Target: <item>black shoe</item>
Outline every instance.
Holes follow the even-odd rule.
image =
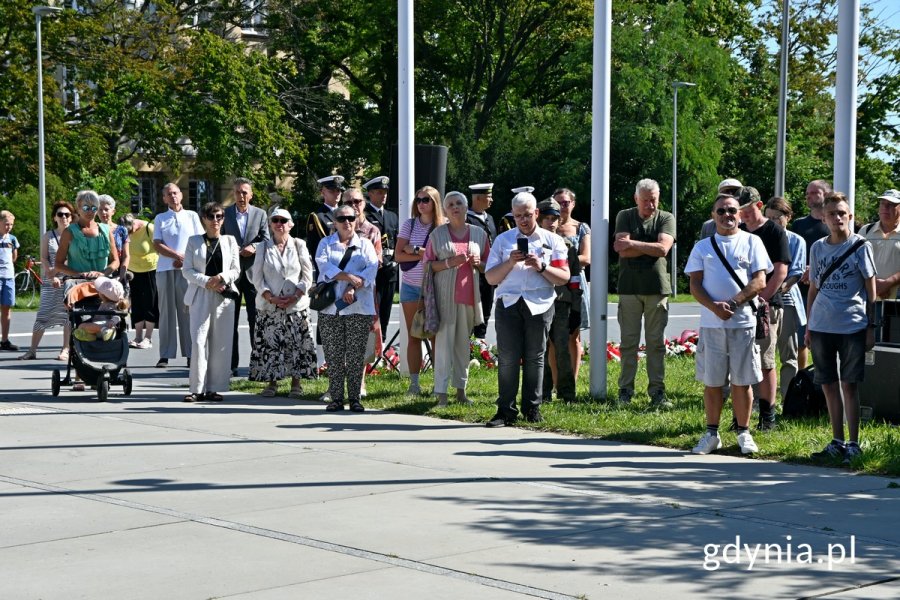
[[[365,411],[365,407],[358,401],[351,401],[349,407],[350,411],[359,413]]]
[[[531,411],[525,414],[525,420],[530,423],[540,423],[543,421],[543,417],[539,408],[536,408]]]
[[[495,428],[504,427],[509,425],[513,425],[515,420],[506,418],[501,414],[497,412],[490,420],[485,423],[485,426],[489,428]]]
[[[186,360],[186,365],[188,369],[190,368],[191,364],[191,359],[189,356]]]
[[[342,401],[332,401],[325,408],[326,412],[333,412],[342,411],[346,409]]]
[[[156,364],[156,368],[167,368],[168,366],[168,359],[164,358],[161,358]]]
[[[757,428],[758,431],[772,431],[777,429],[777,424],[774,418],[769,419],[765,419],[761,417],[759,420]]]
[[[0,350],[9,351],[18,351],[20,348],[7,340],[0,342]]]

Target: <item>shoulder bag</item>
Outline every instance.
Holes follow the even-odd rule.
[[[319,311],[323,310],[334,304],[337,298],[336,290],[337,280],[320,283],[310,289],[308,293],[310,300],[310,307],[312,310]],[[346,249],[346,251],[339,264],[338,268],[343,271],[350,259],[355,247],[351,246]]]
[[[752,299],[748,302],[756,317],[756,326],[755,339],[760,340],[765,339],[769,334],[769,312],[768,303],[759,297],[759,304],[755,303]],[[729,273],[732,278],[738,285],[742,290],[747,284],[742,281],[728,262],[715,240],[715,235],[710,238],[711,244],[718,257]]]

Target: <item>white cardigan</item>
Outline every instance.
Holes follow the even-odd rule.
[[[277,307],[264,299],[263,294],[268,291],[275,296],[283,295],[292,286],[303,293],[295,304],[287,308],[285,312],[298,312],[308,309],[310,300],[306,293],[312,285],[312,265],[310,256],[305,244],[297,238],[289,237],[283,254],[278,251],[274,240],[270,239],[258,244],[254,263],[248,275],[257,290],[256,303],[257,310],[262,312],[275,311]],[[284,286],[288,281],[292,285]]]

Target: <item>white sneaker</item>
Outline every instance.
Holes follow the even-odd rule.
[[[744,455],[758,453],[758,447],[749,431],[745,431],[740,433],[737,437],[738,445]]]
[[[152,349],[152,342],[150,339],[146,338],[139,342],[139,343],[137,347],[140,349]]]
[[[717,433],[714,435],[707,430],[697,443],[697,445],[693,448],[692,453],[702,455],[708,454],[722,447],[722,443],[720,438]]]

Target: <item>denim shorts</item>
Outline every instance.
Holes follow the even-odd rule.
[[[0,278],[0,306],[15,306],[15,295],[14,280],[11,278]]]
[[[863,381],[865,369],[865,347],[867,330],[865,328],[860,331],[846,334],[834,333],[826,333],[811,331],[810,349],[814,358],[814,382],[819,385],[834,383],[840,381],[846,383],[859,383]],[[838,357],[840,357],[840,371],[838,374]]]
[[[421,289],[422,288],[403,283],[401,287],[400,296],[400,303],[417,302],[421,297],[422,293]]]

